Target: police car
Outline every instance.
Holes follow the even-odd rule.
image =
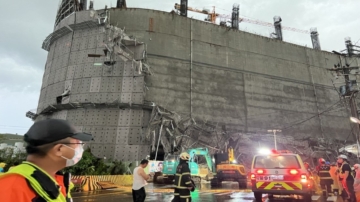
[[[309,173],[308,173],[300,156],[289,151],[280,151],[272,150],[265,154],[255,155],[252,162],[251,171],[251,180],[252,188],[256,201],[262,201],[262,194],[268,194],[269,198],[271,198],[275,195],[302,195],[305,202],[311,201],[312,192],[314,188],[314,184]]]

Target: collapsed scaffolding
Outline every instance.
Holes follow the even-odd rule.
[[[151,114],[149,126],[146,133],[146,139],[151,142],[151,151],[157,154],[161,145],[165,153],[177,154],[190,148],[207,147],[211,154],[227,150],[228,146],[234,148],[235,154],[235,159],[249,168],[254,155],[258,153],[260,149],[265,147],[272,150],[274,143],[274,136],[269,134],[259,133],[247,133],[232,131],[227,131],[225,126],[218,123],[211,123],[210,121],[191,118],[190,116],[181,116],[177,113],[156,105]],[[330,159],[334,161],[339,154],[339,150],[345,146],[344,142],[333,139],[315,138],[311,137],[300,139],[296,139],[291,136],[277,135],[277,141],[279,149],[289,150],[300,155],[304,160],[315,166],[316,158],[323,158]],[[343,152],[350,156],[351,159],[355,157],[351,154],[342,149]]]

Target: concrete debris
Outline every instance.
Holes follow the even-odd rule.
[[[238,162],[242,162],[247,168],[251,165],[252,157],[259,152],[260,149],[265,148],[272,149],[274,144],[274,136],[269,134],[259,133],[227,132],[222,126],[198,119],[187,117],[181,117],[178,113],[167,110],[157,105],[153,110],[150,118],[150,122],[146,134],[147,141],[152,142],[152,151],[161,143],[165,153],[179,153],[190,148],[199,147],[207,147],[212,154],[219,151],[223,151],[230,147],[234,148],[236,158]],[[328,140],[311,138],[303,139],[295,139],[294,137],[277,135],[277,139],[278,149],[285,150],[289,150],[302,156],[303,160],[315,166],[318,157],[332,160],[336,162],[336,158],[339,154],[339,149],[343,143],[335,140]],[[350,159],[355,156],[347,153]]]
[[[66,89],[63,94],[60,95],[62,96],[68,96],[70,92],[70,89]]]
[[[113,65],[112,61],[119,59],[115,57],[118,57],[125,62],[130,61],[134,63],[133,67],[138,75],[144,74],[145,75],[151,75],[153,74],[151,70],[149,65],[145,63],[146,58],[145,43],[137,41],[137,39],[131,36],[128,36],[125,32],[125,28],[122,29],[118,27],[108,24],[104,25],[105,38],[103,46],[105,48],[104,53],[105,51],[105,60],[108,64]],[[102,18],[107,19],[108,14],[109,16],[107,9],[101,14],[99,14],[99,19]]]
[[[109,12],[107,8],[107,6],[105,6],[105,8],[103,12],[99,13],[98,14],[99,18],[98,16],[98,21],[99,25],[103,25],[107,23]]]
[[[359,156],[359,144],[351,144],[353,145],[348,145],[340,148],[339,151],[340,153],[344,153],[346,152],[356,156]]]
[[[150,121],[147,133],[147,137],[149,141],[153,143],[153,144],[158,142],[159,137],[153,134],[163,134],[160,138],[163,147],[165,152],[168,153],[180,152],[189,148],[196,147],[208,147],[213,153],[221,149],[225,143],[228,138],[221,128],[217,129],[214,125],[201,120],[195,121],[195,119],[188,117],[183,117],[176,113],[177,112],[172,112],[158,106],[156,106],[151,114]],[[152,145],[152,148],[156,148],[158,145]],[[150,141],[151,138],[155,138],[156,140]]]
[[[94,19],[98,19],[99,17],[97,11],[93,10],[90,10],[90,17]]]

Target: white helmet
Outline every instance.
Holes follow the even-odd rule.
[[[190,155],[186,152],[184,152],[180,154],[180,159],[188,161],[190,159]]]
[[[337,157],[343,159],[347,160],[348,159],[346,155],[342,154]]]

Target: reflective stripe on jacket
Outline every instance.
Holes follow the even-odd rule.
[[[332,178],[330,174],[330,166],[326,165],[322,165],[324,166],[320,166],[319,169],[318,173],[320,180],[327,179],[332,179]]]
[[[192,187],[191,178],[191,176],[189,166],[187,163],[182,163],[177,166],[175,178],[175,183],[174,183],[176,188],[181,189],[188,189],[188,187]]]
[[[62,194],[57,182],[44,171],[40,168],[33,164],[29,162],[23,162],[23,163],[15,167],[0,177],[12,174],[16,174],[20,175],[26,179],[29,185],[38,196],[49,202],[72,202],[70,191],[74,185],[70,182],[70,175],[66,180],[64,176],[64,182],[66,189],[67,195],[66,197]]]

